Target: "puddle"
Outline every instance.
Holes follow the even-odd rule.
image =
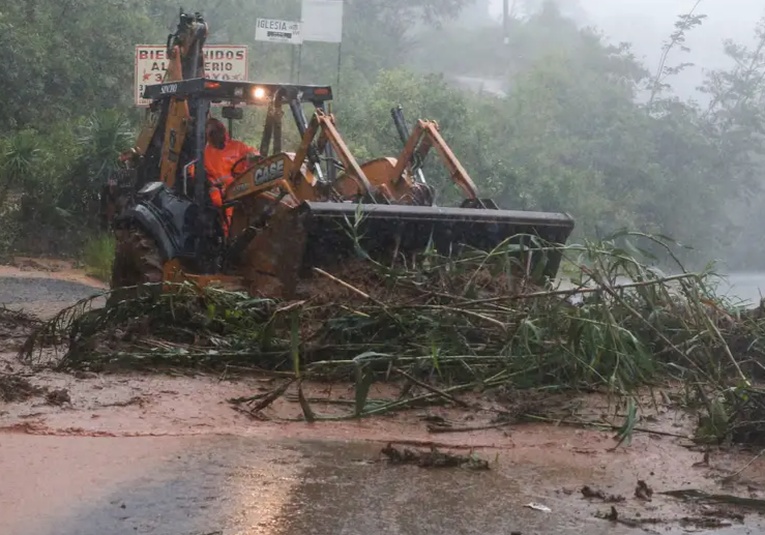
[[[758,498],[765,498],[765,462],[753,462],[739,481],[723,489],[719,479],[744,465],[752,457],[737,452],[711,452],[709,466],[699,465],[704,453],[686,448],[681,439],[637,434],[630,446],[613,452],[613,433],[541,424],[527,424],[468,433],[430,434],[419,412],[359,422],[318,423],[254,421],[232,410],[224,400],[254,390],[259,380],[227,383],[208,377],[100,377],[66,380],[72,397],[72,407],[54,407],[32,402],[6,404],[0,420],[0,474],[0,510],[20,512],[0,520],[0,533],[46,535],[39,525],[40,518],[59,518],[65,510],[90,519],[100,532],[74,520],[70,531],[56,531],[56,535],[123,533],[114,526],[132,525],[128,533],[164,533],[154,519],[169,518],[179,527],[202,527],[209,531],[167,531],[168,535],[215,532],[217,526],[226,526],[223,535],[265,533],[293,534],[432,533],[589,533],[685,532],[676,521],[685,517],[700,518],[710,506],[696,505],[661,495],[664,491],[693,489]],[[440,448],[475,454],[490,462],[490,471],[389,466],[380,452],[387,440],[412,445],[437,441]],[[637,529],[595,518],[608,513],[612,505],[584,498],[579,490],[586,485],[626,498],[616,505],[621,518],[641,519],[658,518],[671,523]],[[131,523],[104,503],[127,496],[142,507],[131,508]],[[636,481],[644,479],[654,492],[651,502],[634,498]],[[747,533],[761,518],[750,513],[747,525],[703,533]],[[274,410],[284,415],[300,412],[290,401]],[[550,514],[524,507],[531,502],[551,508]],[[439,413],[453,420],[461,418],[458,412],[442,409]],[[116,404],[137,397],[147,400],[144,404]],[[181,522],[178,515],[202,522],[199,526]],[[314,386],[309,395],[319,395],[323,387]],[[47,381],[65,381],[54,373]],[[43,515],[32,514],[42,504]]]

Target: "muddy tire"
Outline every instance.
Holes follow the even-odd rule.
[[[139,293],[138,289],[129,287],[150,283],[160,283],[163,279],[163,261],[156,242],[142,230],[136,227],[130,227],[126,229],[120,229],[116,231],[116,241],[115,256],[112,271],[111,283],[112,293],[108,302],[112,302],[137,297]],[[159,294],[162,288],[158,287],[142,288],[140,293],[144,295],[148,292],[152,294]]]

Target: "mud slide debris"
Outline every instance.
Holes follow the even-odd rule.
[[[603,491],[599,489],[595,489],[589,486],[585,485],[581,490],[583,496],[588,499],[598,499],[606,503],[618,503],[623,502],[626,500],[624,496],[607,494]]]
[[[34,385],[25,377],[17,375],[0,374],[0,401],[7,403],[11,403],[25,401],[31,398],[44,395],[46,391],[45,389]]]
[[[390,443],[382,449],[381,453],[387,457],[390,464],[397,465],[414,465],[424,468],[447,468],[462,467],[474,470],[490,470],[488,461],[483,460],[472,454],[468,456],[458,455],[443,452],[434,447],[427,451],[418,451],[407,448],[399,450]]]
[[[26,364],[45,364],[63,370],[113,371],[126,368],[157,369],[179,367],[206,370],[246,369],[279,372],[298,382],[320,380],[354,382],[355,404],[342,418],[362,418],[437,403],[466,408],[465,394],[506,388],[525,393],[535,390],[603,389],[630,397],[641,386],[671,379],[699,385],[696,395],[709,413],[695,440],[719,443],[728,437],[765,442],[765,435],[757,426],[765,412],[765,391],[754,384],[765,364],[765,315],[760,311],[742,311],[713,293],[714,281],[709,273],[691,273],[678,265],[678,274],[667,278],[642,259],[626,256],[621,238],[567,246],[562,251],[565,261],[576,268],[569,288],[532,288],[522,280],[514,280],[516,251],[501,250],[456,259],[427,254],[410,267],[389,267],[360,260],[311,279],[311,297],[293,302],[256,298],[218,288],[201,289],[189,284],[169,285],[167,294],[113,302],[102,308],[94,308],[91,300],[82,301],[39,327],[25,343],[21,356]],[[386,401],[368,399],[372,383],[390,381],[401,388],[398,398]],[[620,427],[620,443],[646,428],[639,428],[637,407]],[[250,403],[245,409],[254,416],[286,392],[277,390]],[[307,420],[323,420],[305,401],[300,403]],[[670,245],[654,238],[642,237],[670,250]],[[642,499],[651,499],[647,489],[639,490]],[[431,433],[448,431],[442,426],[433,426]],[[453,427],[449,432],[475,429]]]
[[[5,350],[11,350],[20,348],[22,343],[33,331],[41,326],[42,322],[37,318],[23,311],[15,310],[0,306],[0,343]]]

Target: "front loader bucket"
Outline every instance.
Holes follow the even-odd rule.
[[[282,292],[286,297],[293,293],[299,279],[310,275],[311,268],[341,266],[350,259],[359,256],[359,248],[373,259],[387,265],[402,255],[423,252],[429,247],[444,255],[458,253],[462,245],[488,252],[506,241],[533,247],[533,237],[538,237],[545,244],[564,245],[574,228],[574,220],[566,214],[507,210],[399,205],[320,202],[304,202],[298,207],[282,214],[269,223],[269,229],[258,238],[259,246],[254,245],[253,250],[272,274],[279,279]],[[521,262],[541,280],[556,277],[563,253],[555,247],[535,252]]]

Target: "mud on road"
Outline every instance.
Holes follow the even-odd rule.
[[[369,420],[306,424],[293,397],[280,399],[258,420],[234,410],[227,400],[274,388],[276,377],[148,374],[71,374],[28,370],[16,360],[13,348],[20,342],[11,332],[0,355],[0,376],[25,380],[30,391],[0,406],[0,533],[70,535],[149,533],[173,535],[220,534],[513,533],[531,534],[568,533],[762,533],[765,526],[756,500],[765,499],[765,462],[756,460],[734,479],[727,478],[751,461],[753,453],[713,449],[704,452],[682,437],[693,433],[694,417],[665,407],[646,408],[641,424],[664,434],[636,433],[631,444],[615,448],[614,432],[559,425],[523,424],[469,432],[429,433],[427,422],[448,421],[458,428],[479,427],[493,417],[491,402],[481,410],[459,410],[435,407]],[[0,269],[0,303],[48,318],[63,307],[104,287],[72,268],[45,269],[21,266]],[[430,470],[410,465],[390,466],[379,452],[388,442],[424,451],[434,444],[441,450],[477,455],[490,462],[488,472],[455,468]],[[327,402],[316,406],[327,413],[354,399],[349,385],[310,385],[305,395]],[[580,414],[595,420],[619,410],[608,399],[591,396],[567,402],[587,406]],[[738,496],[737,505],[667,496],[662,492],[679,490]],[[371,396],[384,397],[391,393],[382,386],[374,386]]]

